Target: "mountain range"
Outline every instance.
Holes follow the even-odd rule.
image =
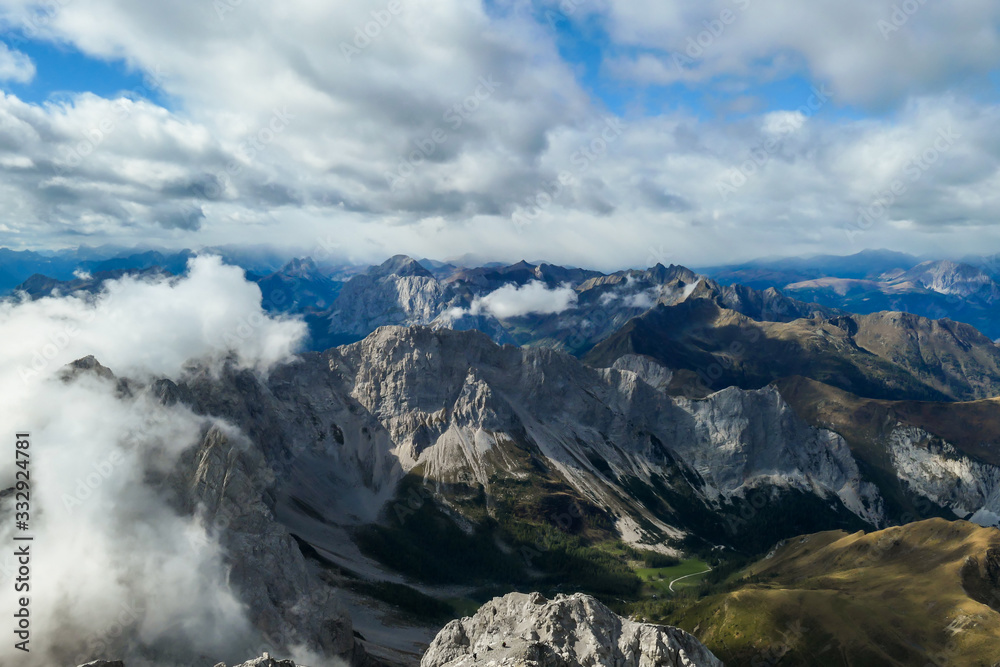
[[[776,288],[788,296],[859,314],[869,314],[882,311],[900,311],[937,319],[947,318],[973,325],[992,339],[1000,339],[1000,318],[995,307],[1000,297],[1000,262],[996,256],[968,257],[958,260],[922,260],[905,254],[886,251],[865,251],[849,257],[822,256],[804,259],[759,260],[745,264],[704,269],[704,273],[725,284],[738,283],[759,289]]]
[[[275,271],[245,275],[260,288],[263,307],[276,318],[299,317],[309,325],[309,348],[265,374],[229,359],[221,368],[192,360],[180,378],[127,378],[91,357],[76,361],[63,380],[108,382],[121,394],[184,407],[207,421],[200,442],[169,475],[154,478],[178,511],[215,527],[231,569],[230,580],[259,628],[280,629],[281,647],[297,646],[362,667],[453,663],[474,643],[519,660],[539,649],[496,645],[483,620],[518,605],[544,609],[523,636],[542,633],[550,598],[581,592],[624,619],[648,619],[685,629],[708,648],[687,644],[703,664],[748,664],[771,651],[785,664],[880,664],[909,664],[946,649],[954,652],[952,664],[983,664],[990,646],[999,646],[994,545],[1000,545],[1000,348],[972,325],[905,312],[855,313],[844,307],[793,298],[774,286],[729,284],[676,265],[610,273],[540,264],[462,268],[399,256],[349,276],[335,276],[309,259],[293,260]],[[888,254],[877,268],[887,283],[990,300],[992,284],[959,265],[886,269],[901,258]],[[178,266],[113,267],[67,279],[32,276],[17,289],[20,299],[100,291],[105,280],[170,281]],[[958,619],[956,609],[978,623],[975,638],[952,645],[940,639]],[[930,577],[949,606],[919,614],[921,578]],[[862,632],[850,629],[847,595],[878,620]],[[905,581],[905,616],[887,592]],[[803,608],[810,626],[782,639]],[[498,603],[496,598],[515,591],[540,595]],[[851,569],[860,550],[871,555],[871,566]],[[590,602],[565,614],[602,615]],[[838,265],[858,276],[860,259]]]

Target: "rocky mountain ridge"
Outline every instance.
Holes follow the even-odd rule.
[[[972,400],[1000,395],[1000,348],[971,326],[944,320],[933,320],[906,313],[882,313],[799,319],[789,322],[759,321],[725,307],[719,300],[693,298],[671,306],[662,304],[633,320],[589,351],[583,359],[594,366],[608,366],[623,354],[644,354],[675,370],[676,391],[702,394],[728,386],[758,388],[780,378],[798,375],[809,377],[857,394],[877,398],[909,398],[921,400]]]
[[[860,314],[890,311],[905,312],[936,319],[947,318],[974,326],[992,339],[1000,339],[1000,321],[993,308],[1000,298],[1000,273],[996,257],[968,257],[961,261],[941,260],[921,261],[914,257],[898,253],[868,251],[851,257],[815,258],[811,260],[762,260],[737,267],[722,267],[705,271],[723,284],[744,284],[760,290],[776,288],[789,297],[822,304],[827,307]]]
[[[229,566],[228,584],[245,605],[252,629],[231,641],[249,646],[268,645],[283,649],[297,647],[315,654],[335,657],[354,667],[376,667],[355,638],[350,618],[344,612],[335,590],[323,584],[308,564],[295,540],[275,516],[276,468],[267,462],[263,449],[247,441],[244,434],[223,420],[212,417],[204,422],[202,441],[183,455],[176,467],[166,473],[150,474],[150,482],[157,486],[177,512],[207,527],[208,535],[196,543],[208,547],[210,540],[219,542]],[[73,382],[90,375],[113,384],[124,398],[144,394],[165,405],[175,405],[179,399],[178,387],[168,379],[145,384],[117,376],[90,356],[73,363],[63,375],[63,382]],[[159,664],[180,664],[192,658],[190,647],[179,646],[135,647],[131,652],[126,636],[109,640],[103,648]],[[75,647],[67,637],[60,649],[71,655],[93,650],[93,645]]]
[[[198,410],[230,419],[256,440],[279,466],[278,492],[300,535],[325,532],[312,513],[340,526],[373,522],[403,479],[413,475],[439,489],[466,487],[499,493],[500,482],[527,474],[533,465],[542,465],[571,489],[579,501],[606,508],[618,528],[637,544],[675,540],[705,530],[705,516],[717,516],[718,530],[701,536],[715,541],[735,538],[724,531],[727,515],[739,524],[740,506],[755,494],[797,493],[835,504],[866,525],[884,526],[898,511],[886,506],[884,494],[840,434],[802,421],[773,385],[754,390],[730,388],[699,399],[671,397],[662,388],[672,382],[672,372],[646,357],[625,358],[615,367],[593,370],[565,353],[497,346],[479,332],[385,327],[358,343],[311,356],[271,374],[265,385],[241,373],[217,380],[195,376],[177,391]],[[898,476],[911,476],[912,485],[960,514],[992,508],[990,497],[947,499],[916,483],[942,474],[942,461],[914,473],[900,456],[898,467],[887,468]],[[895,450],[882,443],[886,455]]]

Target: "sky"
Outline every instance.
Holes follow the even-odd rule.
[[[344,1],[177,0],[167,4],[128,0],[0,0],[0,246],[39,249],[106,244],[196,248],[231,243],[272,244],[310,255],[363,263],[393,255],[509,261],[541,259],[605,269],[673,262],[704,266],[775,255],[849,254],[873,247],[940,256],[1000,252],[1000,99],[1000,4],[990,0],[943,3],[926,0],[707,0],[697,3],[674,0],[385,0]]]

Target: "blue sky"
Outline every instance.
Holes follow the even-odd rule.
[[[643,50],[615,45],[596,18],[576,22],[561,11],[548,9],[536,12],[537,21],[552,31],[560,55],[572,67],[581,86],[598,100],[609,112],[622,116],[639,115],[655,116],[675,111],[682,111],[706,119],[719,118],[732,121],[770,111],[798,108],[811,95],[817,83],[800,73],[776,80],[750,85],[735,78],[725,77],[696,86],[682,84],[658,85],[619,80],[605,70],[604,61],[608,54],[638,54]],[[30,57],[36,68],[36,74],[30,82],[22,83],[14,81],[0,83],[0,89],[31,103],[59,102],[87,92],[107,98],[123,95],[140,95],[166,108],[171,108],[171,99],[149,76],[119,59],[92,58],[70,44],[28,38],[12,32],[4,43]],[[859,118],[877,114],[834,103],[826,106],[819,113],[835,118]],[[995,92],[983,87],[979,92],[985,97],[995,97]],[[989,79],[995,84],[1000,74],[993,73]]]
[[[644,50],[615,44],[596,16],[577,21],[558,9],[542,8],[537,13],[538,20],[553,29],[561,56],[572,65],[582,86],[598,98],[611,111],[620,115],[639,113],[646,115],[656,115],[674,110],[685,110],[702,117],[740,115],[726,106],[743,94],[724,91],[717,87],[674,85],[644,85],[631,81],[621,81],[610,75],[604,68],[605,56],[612,54],[636,55]],[[760,103],[754,110],[782,108],[801,98],[802,89],[808,90],[808,82],[799,80],[785,82],[769,91],[755,90],[752,94]]]
[[[0,214],[0,245],[40,248],[109,243],[194,247],[239,241],[314,247],[366,261],[399,252],[432,258],[481,253],[497,260],[542,256],[579,265],[637,265],[667,255],[690,264],[717,264],[761,255],[842,252],[884,247],[918,253],[1000,250],[1000,146],[996,140],[1000,5],[976,1],[957,8],[925,3],[910,15],[895,14],[893,0],[846,0],[804,4],[790,0],[600,0],[491,0],[482,6],[462,0],[413,0],[398,6],[379,0],[324,6],[302,0],[275,5],[194,0],[142,5],[124,0],[76,0],[58,5],[40,30],[23,0],[0,0],[0,89],[9,94],[0,110],[0,183],[8,206]],[[674,57],[700,42],[698,57],[679,68]],[[803,106],[819,88],[832,96],[812,110]],[[162,74],[163,89],[142,88],[153,72]],[[139,89],[145,100],[122,101],[123,92]]]
[[[70,44],[59,44],[47,41],[26,39],[21,35],[13,34],[5,40],[9,48],[14,48],[30,57],[36,68],[36,76],[28,83],[4,82],[0,87],[6,92],[12,93],[27,102],[38,103],[62,100],[80,93],[89,92],[103,97],[112,98],[122,93],[135,91],[162,105],[167,106],[167,96],[155,87],[148,84],[144,73],[128,67],[121,60],[106,60],[89,57]]]

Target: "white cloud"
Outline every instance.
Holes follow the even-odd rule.
[[[164,198],[205,207],[209,221],[230,238],[263,208],[311,206],[328,220],[352,212],[390,217],[403,213],[410,223],[426,215],[464,216],[502,211],[512,190],[528,193],[533,186],[531,163],[546,147],[548,132],[553,126],[583,122],[590,112],[587,98],[544,30],[529,18],[488,16],[483,6],[456,1],[405,3],[403,12],[348,63],[342,49],[385,3],[319,3],[297,0],[277,6],[242,3],[220,17],[209,3],[187,0],[172,4],[170,11],[119,0],[77,0],[60,7],[39,34],[71,43],[95,58],[120,58],[155,77],[166,93],[183,102],[183,116],[144,107],[119,122],[113,134],[67,176],[63,221],[73,219],[79,208],[101,209],[86,233],[105,234],[117,224],[150,224],[147,207]],[[45,123],[47,115],[66,116],[75,126],[65,139],[74,144],[106,114],[52,108],[33,114],[25,129]],[[0,0],[0,16],[15,24],[29,22],[28,2]],[[417,167],[393,190],[389,177],[407,163]],[[105,194],[113,201],[102,207],[90,200]],[[44,199],[34,218],[47,221]],[[94,103],[84,96],[73,107]]]
[[[661,235],[677,238],[677,262],[704,264],[782,252],[849,251],[886,245],[920,253],[948,246],[963,253],[1000,240],[997,163],[1000,151],[992,137],[997,108],[972,87],[996,62],[997,5],[982,0],[955,7],[926,3],[885,41],[877,27],[878,18],[891,15],[893,1],[798,4],[786,0],[582,3],[570,19],[603,21],[613,36],[606,72],[640,52],[647,79],[670,83],[679,71],[669,57],[727,9],[743,10],[682,75],[696,91],[744,91],[742,119],[733,121],[669,110],[652,117],[628,111],[626,130],[613,142],[600,145],[606,110],[580,88],[573,68],[561,60],[551,32],[512,2],[491,11],[455,0],[411,4],[348,63],[341,50],[383,5],[296,1],[277,6],[241,2],[220,18],[210,3],[188,0],[162,7],[119,0],[75,0],[62,6],[38,34],[74,45],[94,57],[121,59],[154,79],[173,103],[170,110],[144,100],[105,100],[87,93],[47,105],[28,104],[10,95],[0,97],[0,196],[5,203],[0,222],[13,246],[146,241],[185,248],[233,241],[289,243],[312,255],[330,237],[359,264],[399,253],[444,258],[469,253],[490,234],[490,258],[514,261],[526,256],[607,269],[643,265]],[[842,230],[898,166],[946,120],[965,138],[924,180],[894,203],[886,221],[851,241]],[[754,113],[756,83],[794,74],[827,86],[833,96],[814,113],[807,93],[782,108]],[[717,186],[754,157],[770,138],[777,141],[736,194],[723,199]],[[15,24],[29,22],[30,1],[0,0],[0,17]],[[544,203],[529,225],[512,225],[512,213]],[[892,108],[894,113],[859,119],[858,108]],[[414,172],[392,189],[401,166]],[[446,116],[465,101],[474,110]],[[484,76],[500,85],[485,95]],[[580,157],[594,145],[601,149],[594,159]]]
[[[567,285],[552,289],[539,281],[532,281],[522,286],[508,284],[482,297],[476,297],[468,309],[455,308],[447,314],[453,319],[469,314],[476,316],[487,313],[499,319],[504,319],[531,314],[556,314],[575,307],[578,298],[575,291]]]
[[[16,50],[12,50],[4,43],[0,41],[0,81],[13,81],[21,83],[25,83],[29,82],[34,78],[36,71],[34,63],[27,55]]]
[[[85,294],[62,297],[51,297],[23,303],[0,303],[0,327],[6,327],[5,353],[20,361],[15,370],[21,377],[33,377],[87,355],[94,355],[105,365],[127,375],[178,376],[189,359],[203,359],[217,362],[234,351],[240,365],[265,372],[268,368],[291,357],[305,336],[306,326],[299,320],[269,318],[261,308],[261,292],[255,284],[246,281],[240,268],[223,264],[218,257],[201,256],[190,260],[187,274],[180,278],[150,277],[129,277],[107,282],[96,298]],[[29,332],[20,335],[18,326]]]
[[[195,654],[237,657],[255,640],[242,603],[229,587],[227,569],[220,546],[198,523],[175,512],[164,492],[147,482],[172,469],[184,451],[197,443],[208,422],[181,405],[166,406],[137,384],[123,397],[113,381],[86,372],[66,383],[59,378],[65,363],[92,353],[119,374],[141,381],[158,376],[179,377],[186,360],[218,363],[232,346],[239,346],[238,362],[261,371],[288,357],[304,333],[301,323],[271,319],[262,312],[260,291],[237,270],[211,258],[193,259],[186,278],[147,280],[125,279],[110,284],[97,298],[66,296],[0,305],[0,335],[6,343],[0,351],[0,420],[12,429],[32,431],[30,455],[32,560],[30,655],[13,649],[13,640],[0,644],[0,663],[33,666],[81,663],[113,649],[118,657],[139,656],[144,648],[163,642],[190,660]],[[0,539],[12,545],[13,505],[9,496],[3,503]],[[0,578],[5,589],[11,586],[12,557],[0,555]],[[0,597],[0,613],[12,619],[15,596]],[[0,488],[13,487],[15,467],[4,465]]]
[[[617,73],[638,80],[667,84],[677,82],[704,82],[724,76],[744,77],[751,84],[799,72],[832,86],[841,101],[859,104],[894,105],[910,96],[948,91],[963,81],[992,72],[1000,58],[1000,6],[988,0],[973,0],[960,6],[917,0],[822,0],[805,4],[791,0],[713,0],[693,4],[679,0],[610,0],[589,12],[605,23],[616,46],[641,47],[642,56],[617,55],[610,64]]]
[[[655,303],[659,292],[658,288],[651,288],[651,289],[638,292],[624,298],[624,302],[627,307],[636,308],[643,308],[645,309],[652,308]]]

